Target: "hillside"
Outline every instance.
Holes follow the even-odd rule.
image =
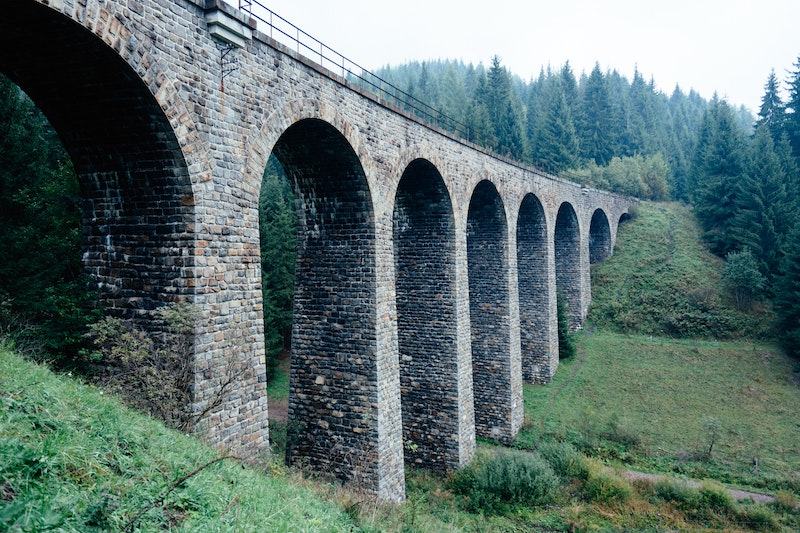
[[[750,313],[736,311],[731,296],[724,291],[720,283],[721,260],[709,252],[701,241],[702,232],[698,225],[691,207],[682,204],[644,202],[635,209],[634,219],[620,225],[613,258],[592,268],[592,302],[589,321],[599,327],[614,331],[680,338],[706,338],[721,339],[744,338],[769,338],[773,318],[763,304]]]
[[[196,531],[349,531],[352,521],[336,505],[329,503],[279,466],[266,464],[266,468],[243,468],[238,461],[228,459],[215,462],[221,455],[213,449],[120,405],[117,400],[70,377],[56,375],[43,366],[28,362],[0,345],[0,531],[150,531],[157,530]]]

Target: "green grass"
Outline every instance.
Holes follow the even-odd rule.
[[[723,262],[708,252],[701,243],[701,233],[690,207],[678,204],[643,203],[636,210],[635,218],[619,227],[614,254],[609,260],[592,268],[592,306],[589,319],[602,328],[617,331],[683,338],[762,338],[770,335],[771,314],[762,306],[753,313],[743,313],[735,310],[731,297],[721,289],[718,276]]]
[[[547,434],[574,441],[595,455],[650,469],[666,468],[704,477],[716,477],[722,481],[765,488],[782,479],[789,483],[800,476],[800,433],[796,422],[800,419],[800,388],[794,382],[793,362],[774,346],[766,343],[675,340],[600,332],[596,330],[582,341],[583,356],[563,361],[553,382],[547,386],[530,386],[525,388],[526,417],[530,422],[518,439],[522,445]],[[704,457],[712,437],[705,422],[710,416],[720,421],[721,431],[713,448],[710,460]],[[759,460],[757,475],[754,460],[757,456]]]
[[[353,521],[334,503],[328,502],[287,474],[283,468],[273,466],[268,476],[264,469],[243,468],[238,461],[225,460],[212,464],[176,487],[175,482],[221,456],[215,450],[124,407],[100,391],[25,360],[0,347],[0,526],[0,531],[126,531],[131,520],[142,512],[135,525],[137,531],[171,530],[182,531],[349,531]]]

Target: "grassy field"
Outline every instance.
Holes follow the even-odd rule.
[[[581,355],[563,362],[553,382],[546,386],[525,387],[525,402],[528,424],[518,441],[525,445],[543,434],[573,442],[591,455],[648,470],[673,471],[700,479],[712,477],[724,482],[772,490],[800,486],[800,394],[796,364],[770,343],[676,340],[638,335],[613,334],[596,330],[583,338]]]

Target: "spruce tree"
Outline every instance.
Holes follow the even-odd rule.
[[[796,69],[794,72],[790,72],[790,77],[788,81],[788,94],[786,106],[785,124],[785,128],[794,157],[800,162],[800,56],[794,65]]]
[[[268,377],[274,372],[277,364],[277,357],[281,350],[288,345],[293,318],[294,273],[296,254],[296,235],[297,221],[292,190],[283,169],[275,157],[270,157],[263,179],[259,202],[263,314]]]
[[[781,265],[781,273],[775,283],[775,293],[774,306],[778,319],[780,335],[784,341],[788,352],[795,357],[800,358],[800,224],[795,224],[793,230],[788,234],[786,250]]]
[[[744,134],[739,128],[731,108],[726,101],[717,99],[716,94],[704,116],[691,172],[695,188],[693,196],[698,219],[704,230],[704,236],[714,253],[722,257],[736,248],[736,242],[729,233],[732,221],[738,208],[737,199],[738,184],[744,178],[745,164],[743,149],[746,142]]]
[[[611,129],[611,113],[608,90],[598,62],[596,63],[582,90],[579,136],[581,148],[584,158],[592,160],[599,165],[607,165],[613,156],[613,143],[610,135]]]
[[[766,128],[769,132],[772,138],[775,143],[779,142],[785,130],[785,106],[780,97],[777,76],[772,69],[765,85],[765,91],[758,114],[758,118],[756,122],[756,128]]]

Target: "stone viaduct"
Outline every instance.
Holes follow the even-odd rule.
[[[293,181],[299,218],[290,389],[288,459],[340,477],[383,500],[397,502],[404,499],[404,462],[448,472],[473,458],[476,435],[509,443],[523,423],[522,382],[548,382],[557,369],[556,289],[566,296],[573,328],[581,326],[590,302],[590,265],[611,255],[619,222],[631,203],[628,199],[569,183],[504,160],[399,110],[269,37],[245,13],[213,0],[3,0],[0,4],[0,70],[22,88],[46,114],[68,150],[81,182],[84,268],[102,291],[101,303],[108,311],[149,323],[155,321],[153,310],[174,301],[193,301],[203,312],[195,331],[194,413],[205,413],[195,430],[212,442],[249,458],[267,448],[268,431],[259,247],[259,192],[268,157],[273,153]],[[233,361],[244,368],[219,405],[209,406]]]

